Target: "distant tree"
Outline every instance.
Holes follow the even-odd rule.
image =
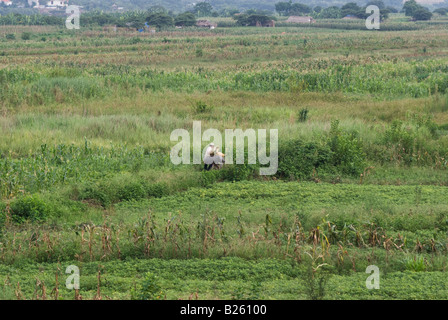
[[[193,13],[189,12],[187,12],[177,15],[174,21],[176,26],[186,26],[184,27],[192,26],[196,25],[196,17]]]
[[[342,17],[341,8],[340,8],[336,6],[332,6],[330,7],[324,8],[318,16],[318,18],[325,19],[337,19]]]
[[[308,13],[309,13],[313,10],[308,5],[300,3],[292,3],[292,1],[288,1],[290,2],[279,2],[275,4],[275,9],[279,14],[284,16],[295,15],[302,15]]]
[[[385,8],[385,9],[380,10],[380,17],[381,21],[388,19],[389,17],[390,12],[389,9]]]
[[[413,16],[415,11],[422,8],[415,0],[409,0],[405,2],[403,6],[403,11],[404,11],[406,16]]]
[[[341,7],[341,11],[342,17],[344,17],[348,15],[352,15],[356,16],[361,12],[361,8],[355,3],[354,2],[350,2]]]
[[[198,16],[202,16],[201,17],[205,16],[209,16],[212,14],[213,10],[213,6],[209,3],[204,1],[205,2],[200,2],[198,3],[194,6],[192,11]]]
[[[291,9],[292,3],[292,1],[288,1],[290,2],[279,2],[275,4],[275,9],[279,14],[284,16],[288,15]]]
[[[443,16],[447,15],[448,11],[448,8],[439,8],[433,11],[433,13],[435,13],[439,14]]]
[[[257,22],[259,22],[262,24],[268,23],[270,21],[275,19],[266,15],[254,14],[249,15],[245,14],[241,14],[243,15],[234,16],[234,18],[237,22],[238,25],[243,26],[256,26]]]
[[[422,7],[422,8],[417,9],[413,14],[413,16],[412,16],[414,20],[430,20],[432,16],[432,13],[428,10],[427,9]]]
[[[168,14],[162,13],[151,13],[146,19],[149,25],[154,26],[155,26],[159,29],[167,28],[168,27],[172,27],[174,24],[174,19],[170,16]]]
[[[292,4],[288,14],[291,15],[301,15],[306,14],[311,12],[311,7],[308,6],[304,4],[299,3],[295,3],[293,4]]]
[[[318,13],[319,13],[324,9],[320,6],[317,6],[313,8],[313,12]]]
[[[122,15],[122,19],[117,24],[118,26],[122,26],[126,25],[131,26],[137,29],[140,29],[144,27],[146,22],[148,21],[148,13],[142,12],[127,12]],[[103,12],[97,11],[95,13],[89,16],[91,22],[93,23],[97,22],[100,25],[110,24],[109,16]],[[83,18],[87,15],[81,15],[81,23],[83,22]],[[156,15],[151,13],[149,15]]]

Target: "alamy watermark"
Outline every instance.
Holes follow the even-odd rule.
[[[371,290],[374,289],[379,289],[380,287],[380,272],[378,267],[374,265],[371,265],[366,268],[366,273],[370,274],[370,275],[366,280],[366,285],[367,289]]]
[[[65,25],[66,23],[66,28],[70,30],[75,29],[79,30],[80,28],[80,7],[75,5],[71,5],[66,8],[66,14],[70,15],[66,19]]]
[[[78,267],[74,265],[70,265],[66,270],[65,273],[68,274],[72,274],[66,278],[66,288],[70,290],[74,290],[72,289],[79,290],[80,288],[80,271]]]
[[[375,29],[380,29],[380,10],[378,6],[374,5],[370,5],[366,7],[366,13],[372,13],[366,20],[366,28],[370,30]]]
[[[66,268],[65,273],[71,275],[66,278],[66,288],[69,290],[80,290],[80,270],[76,265],[71,265]],[[367,278],[365,283],[368,290],[376,289],[380,289],[380,272],[378,267],[374,265],[369,265],[366,269],[366,273],[370,275]]]
[[[233,164],[234,154],[234,149],[236,154],[236,159],[235,163],[239,165],[244,164],[253,164],[268,165],[268,167],[261,167],[259,171],[260,175],[273,175],[277,173],[278,167],[278,129],[270,129],[269,134],[269,156],[267,153],[268,144],[267,129],[248,129],[244,131],[241,129],[226,129],[224,132],[225,140],[225,164]],[[170,158],[172,163],[176,165],[183,164],[201,164],[208,147],[202,149],[202,142],[209,142],[211,146],[223,146],[223,135],[218,129],[208,129],[202,133],[202,126],[201,121],[193,121],[193,138],[191,143],[190,132],[184,129],[177,129],[172,132],[170,138],[171,142],[179,142],[171,149]],[[246,150],[245,139],[247,139],[247,163],[245,158]]]

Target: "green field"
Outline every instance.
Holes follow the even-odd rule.
[[[75,299],[75,293],[65,288],[65,268],[76,264],[81,272],[79,295],[88,299],[448,299],[447,267],[448,237],[448,28],[446,23],[401,22],[392,18],[383,31],[362,30],[352,22],[324,21],[312,27],[186,29],[162,31],[153,35],[126,30],[114,32],[92,27],[74,31],[48,26],[0,26],[0,280],[0,299]],[[201,165],[173,165],[170,160],[170,133],[177,128],[192,130],[193,121],[202,121],[202,129],[279,129],[279,170],[275,176],[259,176],[259,165],[227,165],[220,171],[203,172]],[[368,265],[378,265],[380,272],[380,290],[367,290]]]

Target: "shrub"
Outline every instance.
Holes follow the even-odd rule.
[[[169,195],[170,191],[167,184],[165,183],[152,183],[145,186],[146,195],[149,197],[151,197],[160,198],[164,196]]]
[[[308,114],[309,110],[306,108],[302,109],[301,109],[299,113],[299,122],[306,122],[308,118]]]
[[[114,192],[104,184],[90,184],[85,186],[80,195],[80,200],[92,200],[105,208],[111,205],[114,199]]]
[[[221,172],[223,171],[214,170],[210,170],[212,171],[203,171],[202,170],[200,180],[201,178],[201,185],[205,187],[206,187],[212,184],[217,181],[221,178]]]
[[[404,261],[405,269],[409,271],[416,272],[422,272],[426,271],[426,266],[425,259],[422,257],[418,257],[416,256],[412,258],[406,258]]]
[[[15,34],[6,34],[6,39],[11,40],[15,40],[16,38]]]
[[[30,40],[31,38],[31,33],[29,32],[23,32],[21,36],[21,39],[27,41],[25,40]]]
[[[414,20],[429,20],[431,19],[433,14],[425,8],[421,8],[417,10],[416,10],[412,16]]]
[[[385,132],[383,140],[385,144],[389,147],[394,147],[401,155],[406,163],[410,163],[414,160],[412,156],[414,152],[414,142],[416,138],[415,134],[412,130],[408,130],[404,128],[401,121],[395,120],[391,125]]]
[[[300,178],[305,179],[310,177],[314,169],[318,170],[320,168],[324,167],[329,164],[332,156],[332,152],[328,147],[319,145],[313,142],[305,143],[300,140],[291,140],[286,142],[280,143],[278,155],[279,165],[277,174],[278,176],[292,179],[296,179]]]
[[[158,282],[157,278],[153,273],[146,273],[142,282],[131,289],[131,300],[160,300],[164,299],[165,294],[162,289]]]
[[[121,201],[138,200],[144,198],[146,195],[146,191],[142,184],[138,182],[131,182],[119,187],[119,188],[117,192],[117,199]]]
[[[201,101],[196,101],[191,105],[193,112],[197,114],[200,113],[204,113],[209,112],[213,110],[213,107],[206,104],[205,102]]]
[[[319,267],[315,268],[311,265],[309,265],[306,272],[304,279],[302,280],[304,284],[305,289],[305,293],[310,300],[323,300],[327,294],[328,288],[328,282],[332,275],[330,271],[330,267],[323,265],[319,268]]]
[[[221,176],[223,180],[232,181],[240,181],[247,180],[251,177],[255,175],[258,168],[258,166],[257,165],[245,164],[233,164],[235,165],[226,166],[224,170],[223,169],[222,174]]]
[[[332,152],[332,165],[338,168],[342,173],[352,175],[357,175],[363,172],[363,171],[366,166],[366,161],[365,163],[366,156],[363,150],[363,145],[358,133],[357,131],[349,132],[343,132],[339,127],[339,121],[337,120],[332,122],[328,144]]]
[[[14,222],[21,223],[27,221],[43,221],[53,212],[51,205],[46,203],[39,195],[29,195],[17,199],[12,202],[10,207],[11,211],[11,217]]]

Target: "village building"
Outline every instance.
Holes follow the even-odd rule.
[[[217,23],[210,22],[209,20],[199,20],[196,22],[196,26],[199,27],[204,27],[212,29],[215,29],[217,27]]]
[[[50,0],[49,2],[48,0],[46,7],[49,8],[60,8],[67,7],[68,5],[68,0]]]
[[[309,16],[291,16],[285,21],[288,23],[315,23],[315,19]]]
[[[275,25],[275,21],[273,20],[271,20],[265,23],[262,23],[258,21],[257,20],[256,26],[259,27],[273,27],[274,29]]]
[[[11,0],[0,0],[0,4],[1,3],[7,6],[11,6],[13,4]]]

